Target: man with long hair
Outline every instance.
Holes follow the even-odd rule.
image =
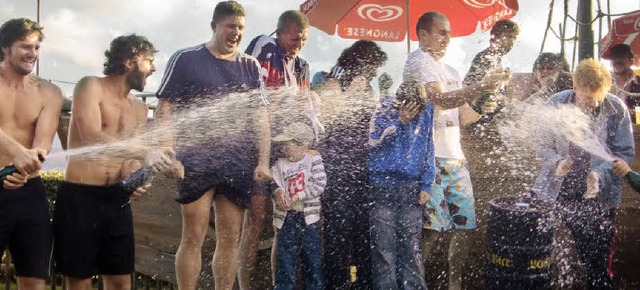
[[[132,94],[130,90],[143,91],[147,78],[155,72],[154,60],[155,48],[145,37],[133,34],[114,38],[105,54],[104,77],[88,76],[81,79],[74,90],[72,114],[69,127],[68,149],[75,149],[100,144],[108,147],[110,143],[115,150],[103,150],[87,155],[71,155],[66,168],[65,179],[59,188],[56,198],[54,217],[55,254],[57,270],[64,274],[68,290],[87,289],[91,287],[91,277],[101,274],[106,289],[130,289],[135,264],[134,247],[133,219],[129,200],[145,193],[147,186],[141,186],[130,192],[117,184],[142,166],[148,166],[158,171],[170,171],[172,163],[171,158],[160,149],[143,146],[136,138],[142,134],[147,120],[147,105]]]
[[[369,123],[375,109],[377,99],[369,82],[376,76],[376,70],[386,62],[388,56],[375,42],[367,40],[358,40],[343,51],[328,76],[325,85],[333,84],[336,89],[328,93],[327,86],[320,93],[322,99],[321,116],[326,129],[325,138],[321,141],[320,150],[323,154],[328,183],[325,192],[322,206],[324,245],[325,285],[326,289],[347,289],[353,286],[354,289],[369,289],[371,281],[371,268],[369,244],[369,208],[367,166],[369,151],[367,144],[368,139]],[[357,277],[354,284],[349,283],[352,271]]]

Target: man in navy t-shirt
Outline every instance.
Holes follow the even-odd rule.
[[[260,66],[255,59],[238,51],[245,24],[245,12],[242,6],[234,1],[223,1],[216,5],[211,25],[214,35],[207,43],[177,51],[170,59],[160,88],[157,94],[160,102],[157,114],[158,126],[175,126],[173,141],[164,141],[177,147],[177,157],[185,167],[185,179],[180,183],[177,201],[182,205],[183,231],[180,246],[176,254],[176,272],[179,289],[195,289],[201,268],[201,249],[208,226],[212,201],[215,207],[216,250],[213,259],[213,272],[216,289],[232,289],[238,264],[238,247],[237,238],[240,234],[243,209],[250,206],[250,190],[254,181],[264,182],[269,180],[270,129],[266,107],[267,101],[260,76]]]

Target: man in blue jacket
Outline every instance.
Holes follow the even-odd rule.
[[[402,83],[395,96],[386,96],[379,101],[371,123],[369,138],[371,149],[369,161],[369,177],[372,188],[372,197],[373,204],[370,214],[372,250],[373,289],[427,289],[420,250],[423,206],[426,202],[434,180],[435,172],[433,134],[433,105],[427,101],[424,87],[416,80]]]
[[[611,265],[615,212],[621,201],[621,180],[613,174],[611,160],[581,148],[575,141],[556,136],[547,129],[544,133],[552,136],[541,136],[538,154],[542,168],[531,192],[537,196],[555,201],[558,215],[570,230],[577,250],[585,267],[587,283],[590,289],[613,289]],[[594,60],[582,60],[573,74],[574,89],[561,92],[552,96],[548,102],[549,106],[577,106],[592,119],[590,126],[595,139],[592,143],[605,145],[611,157],[629,162],[634,158],[634,141],[631,129],[629,113],[624,103],[617,97],[607,93],[612,83],[610,74],[604,65]]]

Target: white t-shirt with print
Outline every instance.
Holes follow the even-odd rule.
[[[410,54],[405,64],[403,75],[403,81],[413,80],[418,81],[424,84],[435,82],[442,82],[446,91],[451,91],[463,88],[461,78],[454,68],[446,64],[434,60],[432,56],[428,54],[421,49],[417,49]],[[435,157],[464,160],[465,158],[461,147],[460,136],[460,128],[458,108],[446,110],[435,107],[434,126],[434,137]]]

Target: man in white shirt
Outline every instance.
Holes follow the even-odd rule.
[[[485,93],[497,90],[503,82],[510,78],[510,73],[501,71],[491,71],[481,82],[463,88],[460,76],[452,67],[440,62],[444,56],[450,40],[450,25],[446,16],[431,10],[421,16],[416,26],[420,48],[410,54],[404,68],[404,81],[415,80],[424,84],[435,107],[434,122],[434,134],[436,178],[425,209],[425,236],[423,243],[425,261],[430,249],[438,238],[443,238],[449,245],[449,289],[459,289],[461,281],[460,266],[466,261],[458,256],[463,253],[459,243],[465,239],[460,234],[450,235],[452,229],[476,229],[476,220],[472,187],[460,141],[460,126],[472,123],[479,119],[480,115],[472,109],[468,102]]]

